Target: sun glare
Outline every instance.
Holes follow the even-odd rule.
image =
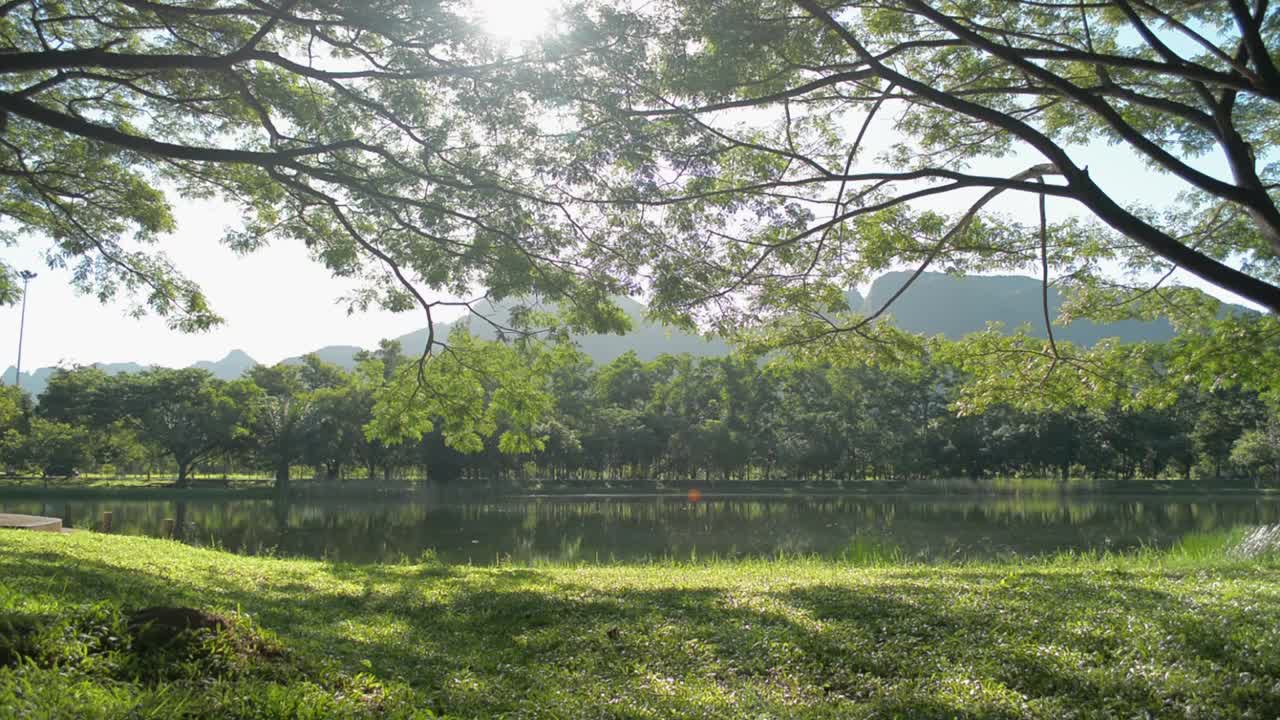
[[[556,0],[474,0],[474,4],[479,21],[488,32],[495,37],[517,46],[530,42],[550,30],[555,8],[557,4]]]

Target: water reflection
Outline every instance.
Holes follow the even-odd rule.
[[[597,562],[640,559],[769,556],[781,553],[833,556],[890,551],[894,556],[925,559],[1030,556],[1069,550],[1125,550],[1143,546],[1167,547],[1185,534],[1280,522],[1280,501],[1255,498],[1173,499],[1167,497],[1072,499],[1046,498],[880,498],[827,496],[803,498],[716,498],[694,503],[679,497],[607,498],[540,498],[455,502],[426,499],[358,501],[189,500],[185,501],[0,499],[0,511],[57,516],[72,528],[95,528],[104,510],[112,513],[113,533],[160,536],[166,519],[174,519],[174,535],[185,542],[251,554],[272,553],[356,562],[395,561],[433,551],[444,561],[482,564],[547,560]]]

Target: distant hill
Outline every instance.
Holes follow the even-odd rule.
[[[1029,323],[1033,335],[1045,338],[1040,279],[1024,276],[957,276],[926,271],[890,308],[888,314],[899,328],[931,336],[941,334],[953,340],[970,333],[984,330],[990,321],[999,321],[1010,331]],[[1167,320],[1148,322],[1128,320],[1113,323],[1101,324],[1086,320],[1078,320],[1065,326],[1054,325],[1055,338],[1083,345],[1093,345],[1103,338],[1117,337],[1127,342],[1162,342],[1172,338],[1175,332]],[[888,272],[875,280],[861,305],[850,305],[857,311],[869,313],[881,307],[907,280],[911,272]],[[1056,317],[1063,303],[1062,295],[1051,286],[1049,296],[1051,315]]]
[[[955,338],[984,329],[989,321],[1001,322],[1010,330],[1029,323],[1032,333],[1044,337],[1039,279],[1023,276],[959,276],[926,272],[894,303],[888,313],[894,323],[909,331]],[[632,320],[633,330],[625,336],[593,334],[576,337],[583,351],[598,364],[604,364],[631,350],[644,361],[665,353],[723,357],[729,349],[721,339],[708,339],[646,320],[642,303],[623,297],[614,299]],[[1055,337],[1088,346],[1104,338],[1113,336],[1129,342],[1169,340],[1175,333],[1166,320],[1148,322],[1130,321],[1102,324],[1083,319],[1055,329]],[[851,309],[869,313],[880,307],[910,277],[908,272],[889,272],[874,280],[865,297],[854,288],[845,294]],[[192,367],[205,369],[222,379],[235,379],[257,363],[245,352],[235,349],[220,361],[195,363]],[[445,337],[457,324],[466,324],[474,335],[490,340],[496,335],[494,328],[479,317],[468,316],[454,322],[435,325],[438,337]],[[334,345],[312,351],[326,361],[351,370],[359,347]],[[44,389],[55,368],[42,368],[23,374],[23,387],[37,397]],[[425,328],[396,338],[407,355],[421,354],[428,334]],[[501,324],[508,322],[510,303],[477,307],[479,311]],[[139,372],[145,368],[137,363],[98,364],[106,373]],[[1061,295],[1051,288],[1050,307],[1055,317],[1063,301]],[[13,384],[14,372],[11,366],[3,375],[4,384]],[[301,364],[302,354],[282,361],[289,364]]]
[[[258,363],[241,350],[233,350],[223,359],[215,362],[205,361],[195,363],[189,367],[210,371],[216,377],[226,380],[235,379]],[[58,368],[54,367],[44,367],[34,371],[22,373],[22,388],[37,397],[44,392],[50,378]],[[92,363],[108,375],[141,372],[151,367],[132,362],[123,363]],[[3,374],[3,384],[10,385],[14,384],[15,370],[11,365]]]
[[[58,368],[54,367],[45,367],[29,372],[22,372],[22,388],[34,397],[38,397],[44,392],[50,378]],[[139,372],[143,371],[147,367],[131,362],[124,363],[94,363],[94,365],[109,375]],[[15,368],[11,366],[3,374],[3,385],[13,385],[16,377]]]
[[[246,353],[238,349],[232,351],[221,360],[215,362],[203,361],[192,364],[192,368],[208,370],[217,378],[225,380],[235,379],[259,363]]]
[[[728,345],[718,338],[706,339],[700,336],[652,322],[644,318],[645,305],[627,297],[612,298],[631,320],[632,330],[625,335],[599,334],[577,335],[575,339],[583,351],[597,364],[606,364],[629,351],[634,351],[641,360],[650,361],[662,354],[688,354],[704,356],[723,356],[729,353]],[[497,332],[491,324],[478,317],[467,316],[450,325],[449,329],[459,324],[465,324],[474,336],[484,339],[495,339]],[[496,305],[485,303],[476,310],[500,325],[508,324],[510,304]],[[424,329],[399,338],[406,352],[413,354],[422,353],[426,334]]]
[[[44,367],[36,370],[22,373],[22,388],[30,393],[34,398],[42,394],[49,380],[56,368],[52,367]],[[5,385],[14,385],[16,377],[16,369],[11,365],[0,377]]]
[[[363,349],[355,346],[326,346],[306,354],[314,354],[324,361],[339,366],[346,370],[351,370],[356,366],[355,355]],[[303,365],[303,356],[293,356],[280,362],[287,365]]]
[[[851,309],[860,310],[863,306],[865,302],[865,299],[857,289],[849,289],[844,295],[846,302]]]

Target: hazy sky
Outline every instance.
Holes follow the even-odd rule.
[[[351,286],[334,279],[298,245],[282,242],[248,256],[239,256],[218,243],[226,226],[237,224],[236,210],[215,202],[177,202],[175,209],[179,229],[162,247],[181,271],[201,285],[215,310],[225,318],[225,324],[207,333],[181,334],[169,330],[162,319],[150,316],[139,319],[129,318],[127,301],[103,306],[94,299],[78,296],[70,287],[66,270],[50,270],[42,260],[43,242],[30,240],[16,248],[0,248],[0,256],[18,269],[32,269],[40,274],[30,285],[22,366],[28,370],[55,364],[128,361],[179,367],[201,360],[217,360],[233,349],[243,349],[259,362],[268,364],[327,345],[374,346],[379,339],[393,337],[421,328],[426,322],[420,311],[396,315],[380,311],[350,316],[337,301]],[[1089,165],[1092,177],[1119,199],[1163,205],[1181,186],[1171,179],[1151,173],[1128,152],[1099,145],[1075,152],[1078,161]],[[526,0],[520,3],[493,0],[487,4],[486,21],[495,32],[514,41],[546,24],[542,10],[550,0]],[[20,305],[0,309],[0,369],[15,362]],[[1011,195],[992,207],[1034,218],[1034,197]],[[979,170],[1016,172],[1034,161],[1012,157]],[[1069,203],[1051,199],[1050,213],[1068,212]],[[1222,171],[1212,159],[1196,164],[1210,171]],[[1197,282],[1191,282],[1231,301],[1238,299]],[[968,202],[953,198],[956,208]],[[442,312],[437,319],[456,317]]]

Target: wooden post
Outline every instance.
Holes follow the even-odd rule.
[[[162,537],[172,539],[174,536],[175,524],[175,520],[171,518],[167,518],[162,521],[161,533]]]
[[[113,513],[110,511],[104,511],[101,517],[100,532],[108,533],[111,532],[112,526],[112,517]]]

